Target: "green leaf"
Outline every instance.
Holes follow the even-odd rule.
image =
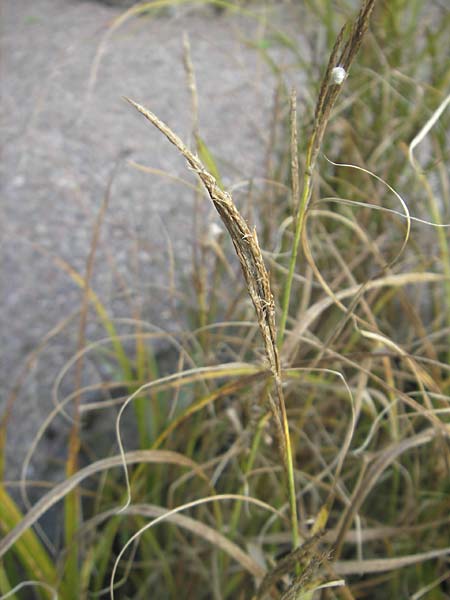
[[[220,173],[214,158],[207,146],[203,140],[199,135],[196,135],[197,150],[199,157],[208,171],[214,176],[219,187],[223,190],[223,184],[221,178]]]

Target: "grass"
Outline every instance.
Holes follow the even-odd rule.
[[[55,408],[30,447],[23,474],[44,431],[60,413],[72,422],[65,480],[46,492],[30,507],[25,476],[20,481],[25,512],[19,508],[5,482],[1,487],[0,592],[8,598],[149,598],[284,598],[448,598],[450,525],[449,430],[450,265],[449,256],[450,191],[447,136],[450,77],[447,34],[450,14],[439,2],[393,0],[388,4],[365,0],[357,13],[345,4],[324,0],[301,7],[319,35],[310,40],[312,58],[306,62],[294,39],[270,25],[255,46],[280,80],[272,128],[274,142],[266,191],[239,208],[223,186],[213,150],[200,137],[195,69],[186,38],[184,62],[192,101],[195,148],[190,150],[174,131],[147,108],[130,99],[129,103],[176,147],[198,179],[197,198],[205,191],[223,223],[224,231],[193,249],[192,285],[195,309],[184,307],[193,327],[177,335],[149,332],[138,319],[127,340],[115,330],[111,316],[90,285],[99,234],[109,201],[109,186],[92,232],[91,249],[84,275],[57,258],[59,265],[83,291],[77,353],[54,385]],[[98,411],[110,417],[120,452],[79,467],[85,416]],[[82,376],[86,354],[101,352],[113,365],[117,378],[102,387],[121,391],[106,401],[89,403]],[[64,543],[55,549],[44,536],[38,520],[62,501],[64,505]],[[173,345],[173,372],[165,376],[150,344],[159,337]],[[133,405],[140,450],[127,452],[121,423]],[[129,19],[174,3],[160,1],[136,6],[113,21],[106,36]],[[89,304],[93,306],[108,338],[88,344],[86,330]],[[300,99],[285,84],[285,71],[303,70],[306,83]],[[60,401],[58,389],[65,372],[75,372],[74,393]],[[4,449],[10,411],[20,392],[20,380],[10,396],[0,429]],[[282,45],[292,56],[289,65],[277,65],[269,51],[275,45]],[[262,18],[254,6],[220,2],[253,18]],[[345,80],[338,80],[335,68],[345,69]],[[94,60],[91,89],[100,63]],[[199,240],[205,235],[197,212]],[[134,353],[127,352],[129,338],[135,343]]]

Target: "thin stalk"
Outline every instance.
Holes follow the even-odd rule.
[[[289,429],[289,425],[283,395],[281,378],[275,376],[276,391],[278,396],[279,404],[281,411],[281,418],[283,433],[285,444],[285,465],[288,482],[288,492],[290,509],[292,534],[292,542],[293,550],[297,548],[300,544],[300,540],[298,526],[297,505],[294,474],[293,457]]]
[[[292,284],[300,242],[304,226],[306,211],[312,190],[312,176],[325,131],[333,108],[340,92],[341,85],[347,77],[349,69],[361,45],[362,40],[368,28],[370,16],[376,0],[364,0],[357,16],[350,27],[344,26],[336,38],[320,88],[315,110],[314,125],[306,153],[306,164],[302,190],[297,214],[293,246],[292,248],[288,274],[283,296],[281,320],[277,340],[277,347],[281,347],[284,338],[292,288]],[[344,77],[336,77],[336,71]]]
[[[288,273],[283,295],[282,306],[282,312],[278,337],[278,349],[282,346],[285,333],[286,325],[289,309],[292,286],[295,270],[300,242],[305,220],[306,212],[312,190],[312,178],[313,166],[311,161],[312,157],[312,150],[314,143],[315,136],[313,135],[309,143],[307,155],[307,163],[304,177],[302,190],[296,216],[294,239],[290,260]]]
[[[244,469],[244,475],[247,475],[253,468],[254,462],[256,458],[260,444],[263,431],[272,413],[266,412],[260,419],[257,425],[255,434],[254,434],[249,456]],[[239,500],[235,503],[231,519],[230,530],[230,539],[234,538],[238,525],[241,512],[242,502],[243,501]],[[245,491],[244,483],[240,489],[239,494],[244,495]]]

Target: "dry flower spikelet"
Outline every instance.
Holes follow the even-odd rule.
[[[241,265],[251,299],[255,309],[263,338],[270,368],[275,375],[280,373],[279,360],[275,342],[276,338],[273,296],[270,287],[269,278],[258,242],[255,230],[251,231],[247,223],[237,209],[229,193],[221,189],[217,184],[215,179],[206,169],[198,157],[193,154],[176,134],[152,112],[130,99],[124,98],[131,104],[167,137],[171,143],[175,145],[201,180],[230,235]]]

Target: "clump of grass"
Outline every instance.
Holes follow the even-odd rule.
[[[141,322],[130,336],[136,343],[135,359],[130,358],[104,307],[89,285],[101,215],[94,229],[91,255],[84,277],[61,265],[84,290],[79,349],[74,361],[77,382],[74,393],[60,401],[56,384],[55,409],[44,427],[74,401],[75,411],[68,477],[22,515],[4,486],[0,486],[1,526],[6,535],[0,542],[0,590],[20,598],[20,578],[35,586],[36,597],[80,598],[93,594],[137,598],[149,596],[184,598],[355,598],[446,597],[449,572],[448,399],[450,380],[448,362],[448,229],[450,206],[446,133],[449,78],[435,48],[445,29],[435,14],[415,42],[424,4],[395,1],[386,6],[365,0],[356,18],[339,30],[321,79],[312,61],[308,75],[314,101],[310,122],[299,129],[296,94],[280,86],[274,125],[288,142],[278,158],[279,180],[267,183],[276,190],[240,208],[221,184],[219,167],[200,135],[194,67],[185,41],[185,62],[193,101],[195,153],[151,111],[129,99],[130,103],[177,147],[208,194],[227,231],[234,253],[223,237],[203,244],[193,272],[198,328],[177,335],[146,333]],[[82,401],[81,372],[83,356],[101,345],[85,346],[84,333],[87,301],[93,305],[109,336],[113,359],[119,367],[123,395],[102,403]],[[76,469],[84,413],[120,407],[116,422],[120,453]],[[66,499],[65,546],[55,559],[32,526],[61,499]],[[148,345],[158,334],[174,347],[176,370],[163,377]],[[121,420],[129,404],[136,406],[140,450],[125,451]],[[270,29],[259,45],[263,56],[274,39],[293,50],[294,67],[299,56],[293,41]],[[120,477],[99,478],[96,488],[84,487],[86,479],[125,466],[125,487]],[[320,3],[328,40],[335,31],[330,2]],[[152,6],[146,2],[131,9],[113,28]],[[259,237],[243,216],[248,213],[263,225]],[[364,37],[366,42],[357,65],[351,67]],[[234,268],[237,256],[245,286]],[[419,156],[419,142],[429,147]],[[438,231],[436,239],[423,231]]]

